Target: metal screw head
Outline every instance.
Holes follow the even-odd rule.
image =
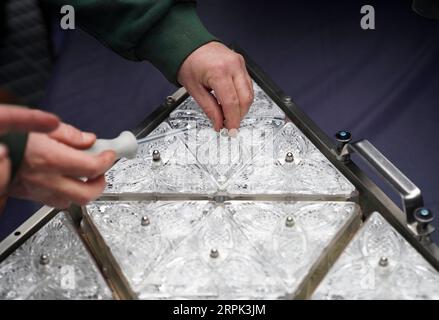
[[[160,152],[157,150],[153,150],[152,155],[153,161],[159,161],[161,158]]]
[[[386,257],[381,257],[379,261],[379,266],[384,267],[388,266],[389,262],[388,258]]]
[[[288,152],[286,155],[285,160],[285,162],[290,163],[294,162],[294,156],[292,152]]]
[[[288,227],[293,227],[295,224],[294,218],[292,216],[288,216],[286,219],[285,225]]]
[[[39,261],[41,265],[47,265],[50,261],[50,260],[48,255],[43,253],[42,255],[41,253],[40,259]]]
[[[148,217],[147,216],[143,216],[141,219],[141,225],[144,226],[148,226],[150,223],[150,221]]]
[[[434,215],[432,211],[427,208],[423,207],[415,210],[414,214],[416,221],[423,223],[429,223],[433,221],[434,219]]]
[[[342,131],[338,131],[335,135],[336,140],[340,142],[346,143],[351,141],[352,137],[351,133],[349,131],[345,130],[340,130]]]
[[[219,251],[216,249],[211,249],[210,253],[210,257],[216,259],[214,258],[218,258],[219,254]]]
[[[284,103],[287,104],[292,104],[292,98],[289,96],[285,96],[283,99]]]
[[[168,96],[166,99],[166,104],[169,105],[173,105],[175,103],[175,99],[171,96]]]

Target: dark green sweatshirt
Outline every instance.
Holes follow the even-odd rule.
[[[84,30],[92,35],[105,45],[127,59],[139,61],[147,60],[157,67],[166,77],[170,81],[177,84],[177,74],[180,67],[187,56],[201,46],[216,39],[203,26],[196,13],[196,1],[172,0],[43,0],[48,4],[55,7],[56,12],[60,12],[61,5],[72,5],[75,10],[76,23]],[[26,135],[9,134],[0,138],[0,142],[6,143],[10,150],[10,156],[13,163],[13,175],[18,168],[22,158],[26,144]]]

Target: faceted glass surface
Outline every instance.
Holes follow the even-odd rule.
[[[122,159],[107,174],[108,187],[104,193],[169,193],[212,194],[219,192],[225,192],[231,195],[252,194],[285,194],[330,195],[350,197],[354,191],[354,187],[317,149],[303,134],[299,129],[286,118],[282,110],[264,93],[260,87],[254,84],[255,100],[248,113],[242,121],[239,132],[230,132],[225,129],[218,133],[213,130],[211,123],[194,99],[189,97],[175,110],[170,115],[167,122],[163,123],[149,135],[162,136],[145,144],[140,145],[136,159]],[[160,161],[153,161],[152,155],[155,150],[160,153]],[[190,129],[182,134],[172,134],[177,130]],[[285,160],[289,152],[293,159],[290,163]]]
[[[215,182],[200,165],[178,136],[165,134],[172,129],[167,123],[163,123],[149,135],[153,136],[157,135],[160,138],[140,145],[137,155],[134,159],[121,159],[106,175],[108,185],[104,193],[151,193],[155,192],[164,193],[212,193],[217,189]],[[153,151],[158,151],[160,155],[160,159],[154,162],[153,155]]]
[[[321,202],[279,203],[234,201],[221,203],[201,201],[115,202],[94,202],[87,207],[88,214],[117,261],[134,292],[142,299],[159,298],[272,299],[294,294],[313,266],[319,262],[333,239],[354,219],[359,219],[359,213],[354,203]]]
[[[105,196],[85,207],[83,225],[95,257],[108,268],[108,280],[122,297],[133,294],[140,299],[271,299],[301,297],[314,288],[321,274],[327,271],[334,256],[360,224],[360,208],[349,200],[356,192],[355,188],[324,156],[260,87],[254,84],[255,99],[239,130],[214,131],[211,122],[193,98],[187,98],[148,137],[148,142],[141,144],[135,159],[120,159],[106,175],[108,184]],[[373,214],[315,292],[315,299],[439,298],[439,278],[437,272],[385,222],[379,214]],[[68,219],[61,213],[0,264],[0,299],[104,299],[111,298],[111,293]]]
[[[0,264],[0,299],[112,299],[112,294],[87,251],[66,214],[60,213]]]
[[[287,123],[275,136],[272,145],[265,145],[260,154],[245,166],[241,171],[237,173],[227,186],[227,190],[231,193],[242,194],[285,194],[336,195],[348,197],[354,193],[355,188],[321,153],[299,130],[293,123]],[[290,159],[287,158],[290,153]]]
[[[254,101],[248,113],[244,119],[265,118],[270,118],[285,119],[285,114],[261,88],[255,83],[253,83],[254,97]]]
[[[335,264],[313,295],[314,299],[398,299],[439,299],[439,273],[378,213],[374,213],[368,220]]]

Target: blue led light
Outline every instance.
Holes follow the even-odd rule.
[[[421,209],[420,212],[421,215],[424,216],[428,216],[430,213],[428,209]]]

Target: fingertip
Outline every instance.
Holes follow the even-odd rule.
[[[88,180],[87,182],[90,184],[91,183],[97,185],[101,187],[105,187],[106,182],[104,173],[98,176]]]
[[[213,122],[214,124],[215,131],[219,132],[224,126],[224,119],[221,114],[217,114]]]
[[[223,126],[221,125],[219,121],[216,121],[214,124],[214,129],[216,132],[220,132],[220,130],[221,130]]]
[[[228,130],[228,133],[229,137],[236,138],[238,136],[239,130],[237,129],[232,129]]]
[[[103,174],[95,178],[91,181],[96,188],[98,189],[92,197],[91,201],[93,201],[97,199],[102,193],[105,189],[107,184],[106,182],[105,175]]]
[[[3,159],[7,157],[8,155],[8,149],[4,144],[0,144],[0,159]]]
[[[228,130],[232,130],[235,129],[235,130],[240,128],[240,121],[232,120],[231,122],[230,120],[225,122],[225,126]]]
[[[89,145],[93,144],[96,140],[96,138],[97,138],[95,134],[90,132],[81,132],[81,134],[82,142],[87,145]]]

